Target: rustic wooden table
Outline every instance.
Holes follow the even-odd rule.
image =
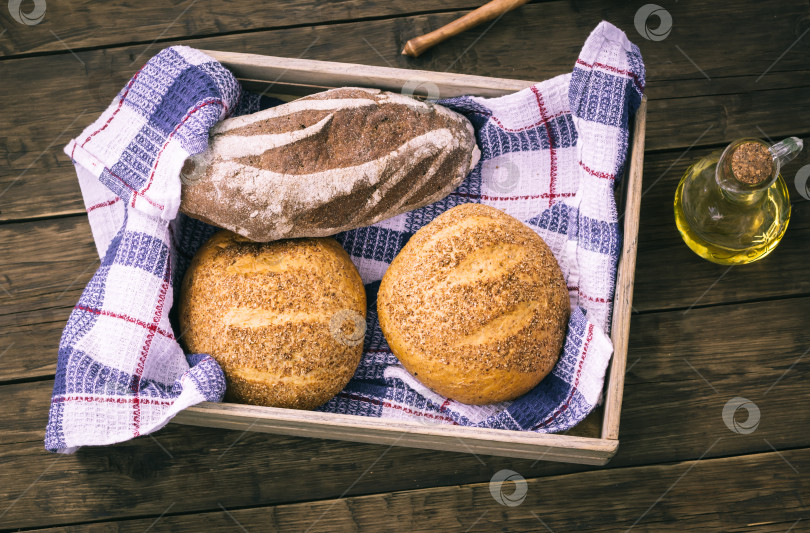
[[[0,107],[2,114],[0,181],[0,529],[60,527],[64,530],[133,531],[265,530],[316,531],[401,529],[405,531],[576,530],[810,531],[810,355],[810,204],[792,185],[810,172],[808,150],[783,171],[793,197],[793,218],[784,241],[769,257],[752,265],[730,268],[702,261],[683,245],[674,226],[672,202],[675,185],[691,161],[738,137],[810,136],[810,7],[807,2],[662,2],[673,23],[669,35],[642,37],[633,21],[643,2],[534,2],[443,44],[414,60],[399,55],[406,40],[441,26],[478,5],[476,1],[279,0],[271,5],[235,0],[215,6],[202,1],[20,2],[0,6]],[[606,468],[169,425],[158,433],[119,445],[59,456],[44,451],[43,440],[60,333],[71,309],[98,262],[73,168],[61,148],[104,109],[130,76],[159,49],[179,42],[202,48],[538,80],[569,71],[589,31],[603,18],[617,24],[640,46],[647,66],[649,107],[638,263],[619,452]],[[526,499],[519,506],[503,506],[490,495],[490,478],[503,469],[514,470],[527,481]],[[750,401],[736,416],[742,422],[748,409],[753,432],[723,422],[723,409],[737,396]]]

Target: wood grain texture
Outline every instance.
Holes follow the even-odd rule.
[[[113,95],[152,53],[176,41],[147,44],[165,30],[162,40],[194,36],[188,44],[218,49],[514,78],[539,80],[568,71],[587,33],[603,18],[617,24],[640,46],[648,67],[649,125],[634,307],[621,427],[622,444],[609,469],[515,459],[171,425],[155,435],[104,449],[86,449],[73,456],[54,456],[42,450],[51,380],[0,385],[0,528],[39,527],[73,523],[72,530],[115,531],[231,529],[284,530],[338,530],[384,530],[399,522],[402,530],[597,530],[678,531],[803,531],[810,519],[806,504],[810,414],[807,401],[809,285],[806,256],[810,233],[810,203],[793,194],[794,213],[785,239],[767,259],[730,271],[698,259],[681,243],[672,218],[672,197],[678,180],[691,160],[739,135],[778,136],[810,133],[805,118],[810,74],[807,2],[756,3],[664,2],[675,23],[665,41],[646,41],[635,32],[633,18],[639,3],[595,2],[532,4],[505,16],[485,33],[486,27],[466,32],[414,60],[398,56],[406,39],[435,29],[458,16],[458,12],[306,27],[325,13],[334,20],[365,17],[365,5],[384,17],[437,8],[421,1],[373,5],[365,1],[283,3],[287,10],[232,2],[218,9],[196,3],[49,3],[45,20],[38,26],[19,26],[0,8],[0,54],[49,54],[0,61],[5,129],[0,136],[0,222],[84,212],[74,172],[60,147],[101,112]],[[56,344],[69,311],[93,269],[95,257],[85,216],[0,224],[0,379],[41,379],[53,374]],[[524,504],[510,509],[494,502],[487,486],[492,474],[508,467],[530,480]],[[722,421],[722,407],[735,395],[751,399],[761,410],[760,426],[750,435],[733,434]],[[784,172],[790,188],[797,169],[810,162],[807,151]],[[77,50],[77,60],[49,31]]]
[[[615,461],[622,465],[631,455],[636,460],[653,461],[666,455],[679,459],[692,457],[696,450],[688,443],[697,436],[707,434],[722,435],[726,430],[721,418],[722,407],[730,397],[745,396],[757,403],[763,412],[763,419],[758,431],[771,440],[792,447],[807,445],[810,437],[810,405],[792,400],[805,392],[803,376],[810,368],[810,357],[802,357],[810,343],[810,331],[803,327],[810,312],[810,298],[804,297],[725,306],[720,314],[716,308],[695,308],[685,313],[681,310],[641,314],[633,317],[621,429],[622,443]],[[15,442],[39,442],[43,437],[52,381],[42,381],[0,386],[0,394],[9,406],[21,402],[38,404],[37,416],[21,415],[13,410],[0,411],[0,427],[15,429],[0,432],[0,445]],[[748,445],[766,446],[746,437],[741,437],[721,446],[718,451],[730,453],[749,450]],[[768,326],[755,338],[746,334],[753,324],[761,323],[764,316],[769,318]]]
[[[394,92],[403,92],[408,82],[419,82],[411,90],[413,95],[435,99],[448,98],[470,94],[488,97],[497,97],[527,88],[540,80],[529,81],[463,74],[356,64],[347,67],[347,63],[242,53],[202,49],[206,53],[224,65],[239,78],[252,80],[259,84],[271,85],[273,92],[277,91],[276,84],[305,85],[311,84],[319,91],[325,88],[336,88],[356,86],[371,87]]]
[[[274,409],[257,409],[236,404],[213,404],[207,403],[189,408],[178,414],[174,421],[181,424],[277,434],[343,440],[375,444],[507,457],[535,459],[542,456],[543,460],[592,465],[605,465],[615,453],[619,443],[615,440],[574,436],[575,431],[559,434],[547,435],[524,432],[437,425],[427,423],[311,412],[293,412]]]
[[[445,25],[429,33],[408,40],[403,49],[402,54],[413,57],[417,57],[430,48],[454,36],[471,29],[483,23],[488,22],[528,2],[528,0],[491,0],[480,7]]]
[[[358,418],[350,416],[249,407],[234,404],[195,406],[178,415],[175,420],[195,425],[318,437],[334,438],[384,444],[515,457],[532,458],[539,454],[550,460],[602,465],[615,454],[618,444],[617,440],[567,435],[539,435],[534,433],[497,431],[477,428],[431,427],[422,424]],[[238,54],[214,54],[219,58],[245,72],[248,76],[263,80],[277,80],[286,75],[290,83],[305,82],[341,86],[350,65],[298,59],[294,60]],[[632,221],[632,246],[624,248],[622,272],[623,290],[631,290],[636,251],[635,240],[639,208],[646,100],[644,100],[636,121],[634,140],[639,143],[632,152],[632,170],[628,177],[630,199],[624,204]],[[444,91],[454,91],[458,94],[482,91],[492,95],[502,95],[527,84],[511,80],[489,79],[459,75],[438,75],[428,72],[413,72],[417,80],[438,83]],[[362,83],[387,89],[400,84],[412,72],[402,69],[364,67],[354,74]],[[631,303],[626,298],[617,306],[620,316],[621,347],[612,355],[618,369],[626,364],[626,345]],[[606,406],[607,411],[620,409],[623,373],[613,372],[607,382],[612,389],[611,400]],[[614,426],[618,425],[619,411],[608,414]],[[564,283],[560,277],[562,298],[565,299]],[[608,433],[615,434],[618,428],[614,427]],[[274,401],[269,404],[291,403]]]
[[[157,443],[146,437],[111,447],[81,449],[76,455],[60,458],[41,480],[0,521],[0,527],[35,526],[118,517],[159,515],[176,496],[194,486],[194,496],[171,510],[178,513],[217,509],[218,502],[229,508],[338,497],[348,488],[350,495],[487,481],[499,469],[509,468],[528,478],[582,471],[589,467],[535,461],[394,447],[189,427],[172,424],[154,435]],[[659,463],[730,456],[809,447],[810,404],[795,400],[805,395],[810,358],[802,356],[810,345],[810,332],[804,326],[810,310],[810,297],[726,306],[721,314],[715,308],[649,313],[633,316],[620,434],[622,443],[610,469]],[[0,433],[0,465],[9,482],[0,487],[0,502],[13,501],[55,458],[41,448],[52,381],[0,386],[0,403],[16,407],[0,411],[0,427],[12,429]],[[746,435],[732,433],[721,418],[725,403],[738,395],[752,400],[762,412],[756,432]],[[750,336],[751,324],[760,324],[765,316],[772,319],[757,337]],[[794,474],[785,464],[778,479]],[[288,482],[304,477],[305,485]],[[609,491],[616,497],[624,491]],[[351,485],[368,468],[367,474]],[[720,439],[708,452],[708,445]]]
[[[237,405],[224,406],[211,405],[191,409],[179,416],[178,420],[199,425],[261,431],[286,434],[340,438],[365,442],[419,446],[443,450],[460,450],[459,446],[474,452],[530,458],[541,453],[549,460],[562,460],[590,464],[603,464],[615,453],[617,441],[554,435],[546,436],[515,432],[496,432],[478,429],[412,427],[403,431],[388,421],[364,420],[348,417],[245,408]],[[342,86],[347,65],[301,60],[289,60],[234,54],[215,54],[221,59],[245,71],[249,76],[266,80],[277,79],[286,74],[291,82],[303,81]],[[486,79],[459,75],[438,75],[421,71],[420,79],[434,80],[446,91],[456,91],[462,95],[472,86],[474,91],[487,90],[494,94],[503,94],[525,85],[511,80]],[[367,67],[354,74],[366,83],[390,88],[386,83],[399,84],[408,75],[406,70]],[[642,146],[632,154],[637,159],[630,177],[633,192],[640,189]],[[613,356],[622,367],[626,356],[626,343]],[[619,306],[626,327],[629,320],[629,303]],[[637,121],[641,128],[636,138],[643,140],[643,125],[645,114],[642,110]],[[614,394],[620,396],[622,375],[615,375]],[[623,268],[632,270],[635,260],[635,246],[631,250],[633,256]],[[627,204],[637,218],[638,201]],[[612,419],[618,421],[618,413],[613,413]]]
[[[227,507],[335,498],[345,491],[349,494],[367,494],[385,490],[407,490],[430,485],[443,486],[452,485],[471,476],[482,482],[492,476],[491,468],[509,468],[513,460],[408,448],[374,445],[170,425],[152,438],[147,436],[116,446],[81,450],[72,456],[58,456],[45,452],[40,442],[24,442],[0,446],[0,462],[6,482],[0,489],[0,500],[4,511],[35,479],[44,474],[0,520],[0,528],[33,527],[90,520],[157,515],[182,494],[190,496],[176,504],[172,512],[193,512],[218,508],[218,501]],[[577,471],[581,466],[539,462],[534,471],[559,472]]]
[[[374,447],[374,455],[357,454],[357,449],[343,449],[339,462],[334,460],[335,448],[320,441],[299,442],[276,439],[265,443],[285,461],[293,459],[298,468],[281,467],[271,472],[262,463],[277,461],[266,454],[236,456],[237,448],[228,451],[218,465],[200,454],[217,455],[228,443],[211,434],[202,434],[213,448],[195,453],[196,461],[171,447],[175,441],[158,434],[159,443],[174,455],[173,459],[154,442],[136,441],[132,445],[109,448],[97,456],[79,458],[41,454],[28,472],[21,472],[15,462],[19,447],[4,449],[10,479],[40,479],[9,510],[0,523],[21,527],[110,519],[149,517],[133,524],[99,524],[100,531],[141,531],[166,511],[158,530],[185,531],[206,521],[206,529],[227,525],[216,515],[171,517],[176,513],[228,510],[249,531],[281,528],[298,531],[314,526],[313,531],[360,530],[380,531],[398,527],[407,530],[493,531],[509,523],[511,530],[541,530],[536,514],[554,531],[583,530],[623,531],[632,525],[642,531],[722,530],[739,532],[754,523],[771,527],[755,531],[784,531],[796,520],[810,517],[804,503],[808,496],[808,478],[801,474],[810,468],[810,450],[782,450],[729,458],[712,458],[708,455],[724,442],[738,437],[730,434],[720,438],[703,437],[696,440],[702,455],[690,461],[592,471],[556,472],[536,479],[527,463],[503,463],[484,457],[486,464],[438,453],[404,458],[397,450]],[[527,479],[526,500],[511,509],[496,502],[490,491],[489,478],[505,467]],[[403,460],[414,461],[406,476],[420,476],[431,488],[402,489],[407,482],[397,480]],[[330,499],[257,509],[250,508],[296,501],[296,496],[314,500],[325,493],[336,494]],[[480,481],[459,483],[474,471]],[[352,460],[362,462],[349,473],[344,469]],[[501,488],[507,496],[515,490],[509,482]],[[299,445],[297,461],[288,450]],[[343,498],[339,491],[351,485],[351,490]],[[458,470],[447,468],[452,461]],[[319,450],[324,457],[312,457]]]
[[[363,531],[454,532],[507,530],[512,531],[653,531],[749,531],[766,532],[805,531],[803,524],[810,516],[803,502],[810,496],[810,485],[806,476],[795,474],[810,468],[810,450],[793,450],[740,457],[696,461],[647,467],[582,473],[526,480],[526,496],[520,505],[509,507],[500,504],[492,496],[489,483],[423,489],[315,502],[244,509],[229,508],[225,505],[211,512],[188,515],[172,515],[180,502],[166,501],[167,514],[143,519],[72,526],[45,531],[132,532],[152,531],[195,532],[204,524],[206,531],[232,531],[239,528],[249,531]],[[509,496],[515,489],[515,484],[507,483],[500,488]]]
[[[678,21],[666,41],[647,41],[635,33],[633,19],[637,6],[617,2],[608,8],[589,1],[575,12],[567,2],[529,4],[507,14],[485,34],[483,27],[460,35],[414,59],[398,54],[406,39],[454,19],[457,13],[427,15],[330,25],[317,28],[297,27],[197,39],[184,42],[200,48],[306,58],[530,80],[541,80],[570,71],[587,34],[605,16],[622,28],[639,45],[648,68],[647,84],[651,91],[648,120],[648,149],[656,150],[723,143],[743,135],[760,135],[757,126],[771,136],[806,133],[807,125],[795,119],[807,105],[806,93],[810,71],[810,39],[799,40],[762,79],[760,75],[796,40],[810,11],[806,5],[740,4],[732,18],[725,15],[727,7],[706,2],[666,6]],[[96,117],[138,68],[162,47],[181,42],[172,41],[147,47],[148,43],[103,50],[91,50],[0,61],[0,77],[5,85],[0,97],[7,123],[15,126],[0,135],[0,221],[83,211],[83,206],[72,165],[60,149]],[[677,48],[685,52],[712,80],[707,80]],[[554,47],[548,48],[549,28],[554,28]],[[514,50],[540,50],[544,53],[514,54]],[[704,32],[708,20],[719,24]],[[722,44],[712,41],[719,34],[725,35]],[[345,35],[359,35],[363,38],[347,40]],[[742,34],[734,28],[751,28]],[[54,113],[54,106],[68,111]],[[24,30],[39,29],[44,23]]]
[[[683,242],[675,225],[673,204],[676,187],[689,165],[715,149],[646,154],[639,240],[639,258],[635,283],[634,309],[639,312],[713,305],[759,299],[797,296],[810,294],[810,278],[807,274],[806,256],[810,239],[810,203],[796,191],[795,178],[800,168],[810,163],[810,150],[806,149],[782,171],[792,199],[792,213],[786,234],[776,249],[766,258],[744,266],[730,268],[705,261],[692,252]],[[810,137],[804,136],[805,147],[810,143]]]
[[[377,2],[366,0],[342,0],[327,2],[312,0],[282,0],[257,9],[256,3],[233,0],[216,6],[187,0],[164,2],[150,0],[134,3],[118,0],[108,2],[102,7],[88,0],[80,0],[67,3],[49,2],[41,22],[28,26],[15,21],[8,9],[0,11],[0,23],[8,31],[0,45],[0,57],[41,52],[63,52],[66,47],[74,49],[183,38],[215,34],[252,31],[289,26],[313,26],[318,24],[357,19],[402,16],[406,14],[438,10],[435,2],[424,0]],[[441,10],[470,9],[478,6],[469,0],[450,0],[442,3]],[[30,13],[34,5],[22,3],[23,12]]]
[[[43,221],[0,225],[0,318],[0,381],[29,378],[54,374],[58,342],[70,311],[100,263],[86,216],[54,219]]]
[[[611,325],[611,339],[614,349],[614,354],[610,362],[605,385],[605,412],[601,437],[607,439],[617,439],[618,435],[628,349],[638,246],[638,236],[640,221],[640,205],[643,183],[642,178],[644,158],[646,123],[647,99],[643,97],[632,126],[632,137],[629,158],[629,169],[617,193],[623,212],[629,214],[623,218],[622,237],[622,250],[616,274],[616,284]]]
[[[217,7],[191,1],[161,2],[150,0],[134,4],[119,0],[107,3],[102,8],[88,0],[80,0],[68,3],[50,3],[41,22],[30,27],[13,20],[8,9],[0,10],[0,24],[6,31],[0,43],[0,55],[9,56],[39,52],[65,52],[65,48],[111,47],[139,42],[148,55],[163,46],[163,41],[249,31],[250,39],[264,30],[387,17],[400,17],[411,20],[399,25],[405,32],[396,35],[398,42],[392,54],[382,53],[393,61],[408,39],[434,30],[455,20],[461,13],[456,12],[409,16],[415,13],[434,11],[469,10],[479,7],[482,3],[465,0],[450,0],[438,5],[427,0],[376,2],[369,0],[343,0],[328,2],[313,0],[283,0],[259,10],[255,4],[234,0]],[[681,79],[701,79],[704,75],[672,44],[676,43],[711,78],[733,74],[734,70],[751,62],[760,75],[806,28],[807,5],[799,3],[735,4],[733,17],[728,15],[728,8],[705,0],[684,5],[670,0],[662,3],[677,22],[665,41],[646,41],[634,31],[634,16],[639,6],[615,0],[605,2],[590,0],[574,4],[559,0],[532,4],[505,15],[492,30],[494,39],[488,39],[485,45],[515,34],[510,29],[524,29],[526,24],[543,29],[538,35],[523,34],[521,44],[547,38],[549,30],[554,32],[555,49],[572,46],[575,53],[584,39],[574,33],[591,30],[599,21],[606,19],[624,29],[638,45],[650,65],[656,65]],[[420,60],[454,58],[484,31],[484,27],[462,34],[463,45],[450,41],[422,56]],[[806,69],[806,58],[801,55],[810,45],[800,42],[770,72]],[[558,51],[545,49],[543,54],[565,59]],[[719,49],[716,35],[723,35],[725,49]],[[359,23],[370,28],[377,20],[365,20]],[[525,57],[526,65],[545,58]],[[23,3],[23,11],[30,11],[32,6]],[[705,31],[710,20],[712,31]],[[262,53],[275,53],[266,48]],[[511,63],[522,58],[509,58]]]
[[[682,241],[675,227],[672,205],[676,186],[686,168],[696,159],[710,153],[710,148],[649,153],[645,156],[637,264],[632,307],[638,312],[711,306],[752,300],[810,295],[810,279],[805,258],[810,237],[810,204],[795,192],[792,182],[799,168],[810,163],[810,150],[804,151],[783,170],[794,201],[792,217],[785,237],[775,251],[761,261],[730,269],[704,261],[690,251]],[[0,225],[0,355],[0,377],[0,381],[51,376],[55,370],[56,346],[69,313],[98,264],[90,230],[85,215],[56,219],[4,224]],[[810,137],[804,137],[805,143],[810,145]]]

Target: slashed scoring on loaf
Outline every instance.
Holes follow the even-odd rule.
[[[443,107],[398,94],[373,89],[345,88],[323,92],[254,114],[226,120],[213,129],[209,149],[189,159],[184,168],[185,181],[181,211],[259,241],[302,236],[326,236],[348,229],[365,226],[441,199],[459,184],[480,158],[471,124],[463,117]]]

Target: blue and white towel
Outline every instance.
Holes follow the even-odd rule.
[[[474,126],[483,158],[458,189],[441,201],[368,227],[336,235],[353,260],[366,286],[369,305],[363,360],[348,387],[318,410],[367,416],[417,419],[431,422],[543,432],[564,431],[583,419],[599,401],[612,348],[608,332],[621,241],[613,190],[626,165],[630,119],[641,101],[645,72],[639,51],[620,30],[603,21],[587,39],[573,71],[501,98],[460,97],[439,102],[467,116]],[[179,410],[202,401],[221,401],[225,385],[221,369],[209,355],[184,354],[174,336],[172,304],[191,256],[216,229],[177,213],[180,195],[180,170],[186,157],[206,149],[208,128],[225,117],[256,111],[269,103],[242,91],[233,76],[213,59],[188,47],[173,47],[160,52],[135,75],[100,118],[64,148],[75,164],[101,264],[70,316],[60,343],[57,373],[45,443],[48,450],[70,452],[80,446],[115,443],[162,428]],[[519,218],[544,238],[559,262],[568,284],[572,313],[562,355],[551,376],[518,400],[490,406],[467,406],[434,394],[409,375],[388,348],[375,315],[376,290],[388,265],[414,232],[450,207],[469,201],[489,204]]]

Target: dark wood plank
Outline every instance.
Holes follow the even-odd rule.
[[[760,80],[760,75],[795,39],[797,25],[809,8],[791,3],[778,8],[773,4],[741,4],[735,17],[726,17],[724,6],[669,6],[679,22],[665,41],[647,41],[634,32],[633,17],[636,7],[629,4],[604,8],[588,2],[577,14],[566,4],[554,3],[531,4],[504,16],[490,31],[476,30],[460,35],[414,60],[398,54],[406,39],[450,21],[458,14],[450,13],[332,25],[316,28],[300,27],[192,40],[186,44],[205,48],[372,64],[538,80],[569,72],[587,34],[608,13],[641,46],[648,68],[648,85],[656,89],[648,113],[648,148],[655,150],[726,142],[742,135],[759,135],[757,126],[771,136],[808,132],[803,116],[810,61],[801,40]],[[136,46],[0,61],[0,77],[7,88],[0,95],[0,102],[12,127],[0,135],[0,221],[81,212],[83,206],[71,163],[60,149],[98,115],[135,70],[159,49]],[[714,25],[718,22],[752,29],[746,32],[731,31],[722,45],[708,45],[706,35],[724,30]],[[675,46],[689,55],[713,80],[705,80]],[[516,54],[514,50],[543,50],[542,54]],[[346,34],[363,36],[346,41]],[[769,24],[757,23],[766,16]]]
[[[422,12],[472,9],[481,3],[462,0],[444,1],[440,7],[426,0],[375,2],[368,0],[343,0],[328,2],[283,0],[266,9],[256,9],[252,3],[231,0],[226,7],[212,9],[209,5],[186,1],[160,2],[149,0],[133,4],[118,0],[106,3],[103,10],[86,0],[64,4],[50,3],[40,24],[29,26],[14,21],[8,9],[0,12],[0,20],[5,31],[0,46],[0,56],[111,46],[139,42],[149,51],[154,40],[165,41],[227,33],[246,32],[256,33],[261,30],[386,17],[399,17]],[[759,74],[765,71],[805,29],[802,17],[807,15],[807,6],[788,2],[772,2],[767,5],[739,4],[734,6],[734,16],[726,16],[729,8],[706,1],[694,2],[687,6],[670,1],[662,2],[675,21],[670,35],[664,41],[647,41],[635,31],[634,20],[638,5],[621,2],[587,1],[574,3],[558,1],[521,8],[517,13],[505,16],[494,33],[503,38],[503,27],[524,22],[543,25],[542,39],[553,37],[555,48],[573,45],[575,53],[583,40],[577,34],[592,29],[600,20],[607,19],[625,29],[651,63],[667,73],[666,78],[694,79],[703,77],[697,67],[711,77],[739,74],[734,71],[743,64],[753,64]],[[408,35],[397,35],[397,48],[391,58],[398,54],[407,39],[435,29],[458,17],[462,12],[419,16],[419,23]],[[772,68],[773,72],[806,69],[806,59],[802,55],[810,46],[800,42]],[[434,49],[417,59],[397,58],[406,62],[427,61],[442,53]],[[556,55],[567,69],[569,61],[564,54],[544,48],[543,56]],[[718,49],[716,35],[723,35],[728,50]],[[23,10],[30,10],[32,5],[23,5]],[[544,60],[533,55],[531,61]],[[532,34],[523,34],[524,42]]]
[[[344,491],[348,494],[362,494],[456,484],[466,479],[487,480],[492,476],[491,468],[509,468],[514,463],[510,459],[374,445],[169,425],[152,438],[147,435],[117,446],[80,450],[75,455],[63,456],[48,454],[39,442],[24,442],[0,446],[0,467],[7,482],[0,486],[0,502],[4,511],[44,471],[44,476],[0,519],[0,528],[35,527],[80,521],[160,514],[180,494],[194,493],[193,497],[175,505],[174,512],[192,512],[215,509],[224,494],[232,498],[224,505],[258,505],[339,497]],[[581,471],[584,466],[539,462],[532,471],[551,473]],[[31,511],[48,505],[48,512]]]
[[[501,468],[515,469],[527,478],[583,471],[589,467],[470,455],[368,445],[170,425],[155,435],[160,445],[147,436],[113,447],[81,449],[77,454],[58,459],[38,485],[17,502],[1,525],[41,526],[103,518],[159,515],[175,496],[194,486],[194,501],[179,502],[173,513],[217,509],[217,504],[247,506],[338,497],[348,489],[350,495],[485,481]],[[725,306],[722,314],[711,308],[641,314],[633,318],[618,454],[607,467],[612,468],[764,452],[810,446],[810,400],[803,377],[810,369],[810,357],[803,357],[810,343],[810,332],[804,327],[810,310],[810,297]],[[0,433],[0,467],[12,481],[0,487],[0,502],[14,498],[51,463],[41,447],[52,381],[0,385],[0,404],[14,407],[0,411],[0,427],[11,428]],[[761,412],[760,424],[752,434],[736,434],[724,423],[723,410],[728,401],[739,396],[752,400]],[[40,513],[44,493],[52,494],[49,513]],[[302,478],[308,481],[298,485],[287,480]],[[358,483],[351,485],[369,467],[369,471]],[[707,444],[719,439],[710,451]]]
[[[229,508],[224,494],[219,511],[190,515],[172,515],[183,496],[166,503],[167,514],[137,520],[68,526],[57,531],[124,532],[160,531],[197,532],[203,523],[207,531],[266,531],[367,531],[454,532],[506,530],[511,531],[665,531],[751,531],[766,532],[805,531],[803,524],[810,516],[804,503],[810,494],[807,476],[798,475],[810,467],[810,450],[802,449],[778,453],[773,452],[741,457],[714,459],[656,466],[574,474],[526,480],[526,495],[521,504],[511,507],[500,504],[492,495],[490,483],[442,487],[289,505],[243,509]],[[511,495],[516,486],[512,483],[502,485],[503,494]]]
[[[14,20],[9,9],[0,11],[0,23],[6,31],[0,44],[0,57],[43,52],[62,52],[67,48],[106,47],[130,43],[185,38],[216,34],[263,30],[289,26],[310,26],[358,19],[401,16],[420,12],[474,9],[477,5],[469,0],[448,0],[437,6],[435,2],[424,0],[377,2],[370,0],[342,0],[327,2],[312,0],[282,0],[258,9],[255,3],[233,0],[218,6],[191,0],[177,0],[170,2],[149,0],[133,3],[120,0],[105,2],[103,8],[89,0],[48,3],[41,22],[28,26]],[[22,3],[22,11],[30,13],[34,5]]]
[[[672,205],[675,188],[686,167],[695,159],[708,154],[709,149],[693,149],[687,153],[670,151],[648,154],[645,161],[645,193],[642,204],[638,261],[633,308],[641,312],[722,304],[757,299],[810,295],[810,278],[806,271],[806,244],[810,238],[810,204],[791,189],[794,202],[793,213],[787,234],[779,246],[770,256],[756,263],[730,269],[704,261],[691,252],[680,239],[674,224]],[[0,381],[48,376],[54,373],[56,347],[67,317],[86,283],[95,271],[98,261],[86,217],[79,216],[0,225],[0,354],[8,350],[0,359]],[[783,171],[791,188],[798,169],[810,163],[810,150],[806,150]],[[810,146],[810,136],[804,140]]]
[[[288,28],[188,41],[196,46],[328,59],[443,70],[481,37],[450,70],[531,79],[567,71],[587,32],[604,16],[620,25],[642,48],[650,73],[651,119],[647,161],[635,305],[643,313],[633,316],[620,452],[606,470],[578,466],[176,426],[121,445],[57,457],[44,452],[41,442],[52,381],[47,380],[0,385],[0,473],[0,529],[97,521],[87,529],[102,531],[160,529],[179,531],[234,528],[296,530],[360,530],[390,529],[398,522],[403,530],[551,530],[800,531],[807,520],[810,414],[806,384],[810,335],[805,324],[810,302],[804,257],[810,224],[809,202],[794,198],[794,216],[784,242],[767,260],[728,271],[697,259],[680,241],[671,218],[671,196],[685,166],[707,146],[719,145],[737,136],[805,134],[810,41],[803,39],[809,5],[780,3],[727,6],[667,4],[675,22],[672,34],[662,42],[645,41],[634,33],[632,18],[638,5],[588,2],[575,9],[556,1],[553,6],[531,5],[520,16],[508,15],[483,36],[484,27],[456,38],[414,61],[397,56],[404,39],[441,25],[456,14],[442,14],[312,28]],[[60,147],[102,110],[109,98],[159,45],[139,57],[158,28],[149,21],[131,30],[141,45],[52,56],[0,61],[1,99],[10,125],[0,138],[7,165],[0,166],[0,220],[83,212],[75,177]],[[39,379],[53,373],[56,343],[67,314],[93,269],[95,254],[84,216],[0,226],[0,305],[0,379]],[[529,479],[527,501],[513,509],[497,504],[489,494],[489,478],[506,467]],[[270,28],[266,26],[238,28],[239,21],[219,13],[181,17],[166,37]],[[751,399],[761,411],[760,425],[749,435],[733,434],[722,418],[723,407],[736,395]],[[76,22],[83,17],[91,29],[110,14],[84,5],[69,25],[81,46],[103,45],[118,37],[101,29],[93,36]],[[323,9],[340,9],[360,1],[325,4]],[[348,34],[363,35],[376,51],[358,39],[346,40]],[[776,300],[707,307],[769,297]],[[810,160],[805,154],[785,177]],[[678,162],[682,148],[697,145]],[[115,30],[126,43],[128,29]],[[188,5],[175,4],[153,16]],[[316,33],[323,39],[307,50]],[[44,24],[22,30],[49,30]]]
[[[54,374],[58,342],[70,311],[87,283],[97,268],[99,261],[86,216],[16,224],[0,225],[0,322],[0,380],[19,379]]]
[[[198,531],[203,522],[206,530],[233,530],[240,526],[249,531],[378,531],[383,530],[426,531],[494,531],[508,525],[509,531],[567,531],[571,530],[614,531],[632,528],[642,531],[752,531],[784,531],[810,516],[804,503],[810,494],[807,476],[800,474],[810,468],[810,449],[799,449],[728,458],[704,459],[671,464],[576,473],[539,478],[526,477],[521,465],[505,465],[526,479],[525,501],[510,508],[493,499],[489,480],[503,465],[489,465],[483,482],[461,485],[452,482],[445,486],[268,507],[238,509],[246,506],[245,489],[232,491],[233,475],[214,499],[213,513],[173,516],[200,505],[199,486],[219,479],[216,472],[207,480],[189,476],[184,480],[195,489],[168,493],[147,519],[92,525],[90,531]],[[65,459],[49,457],[33,473],[47,470],[37,484],[6,515],[18,516],[14,526],[35,523],[34,516],[19,516],[16,510],[27,500],[37,500],[37,514],[59,517],[87,494],[87,483],[77,484],[75,490],[59,490],[56,486]],[[129,510],[135,517],[144,496],[131,494],[130,483],[123,485],[95,481],[99,490],[93,492],[91,505],[95,505],[95,520],[109,519],[109,500],[133,502]],[[317,480],[299,470],[292,478],[245,478],[242,487],[254,487],[258,493],[272,483],[293,487],[317,484]],[[141,470],[127,472],[133,479],[152,475],[146,461],[167,462],[154,455],[164,453],[159,450],[145,455],[139,463]],[[82,464],[73,475],[81,479],[86,471],[96,465]],[[507,483],[500,488],[507,497],[515,491],[515,484]],[[705,451],[718,444],[718,440],[701,439]],[[151,490],[163,492],[163,484],[151,479]],[[109,458],[111,471],[120,468],[115,458]],[[432,458],[420,457],[419,470]]]
[[[770,431],[769,437],[791,447],[809,444],[810,407],[800,403],[788,410],[794,400],[808,395],[799,378],[810,368],[810,358],[802,357],[810,343],[810,332],[803,326],[810,309],[810,297],[725,306],[721,314],[711,307],[641,314],[633,317],[621,433],[622,445],[616,463],[630,449],[634,458],[652,462],[672,445],[684,451],[678,458],[688,458],[694,451],[687,442],[691,437],[725,429],[719,416],[725,402],[735,395],[747,396],[777,418],[764,421],[759,431]],[[40,440],[47,415],[47,405],[52,385],[50,381],[0,386],[5,405],[31,404],[40,406],[36,417],[29,413],[22,417],[13,409],[0,413],[0,426],[9,429],[0,434],[0,444]],[[659,432],[664,450],[645,444],[645,448],[633,449],[634,443],[651,428]],[[772,319],[751,336],[752,324],[763,324],[763,316]],[[747,445],[743,439],[737,442],[741,449],[732,448],[724,451],[745,451]]]
[[[726,143],[741,137],[779,138],[791,135],[808,133],[810,125],[797,123],[795,113],[805,114],[810,113],[810,106],[805,95],[810,94],[810,88],[804,87],[692,97],[662,99],[649,102],[647,128],[647,150],[674,149],[693,145],[702,146]]]
[[[807,274],[806,254],[810,237],[810,204],[796,191],[795,178],[799,169],[810,163],[810,149],[806,149],[792,162],[784,168],[782,173],[789,189],[793,205],[791,219],[786,234],[777,248],[766,258],[751,264],[731,267],[713,264],[697,256],[683,242],[675,225],[673,206],[675,190],[688,166],[715,149],[697,149],[684,154],[674,152],[647,154],[645,160],[644,193],[642,201],[638,256],[633,304],[636,311],[646,311],[711,305],[757,299],[800,296],[810,294],[810,278]],[[810,137],[804,137],[804,144],[810,148]]]
[[[702,77],[695,79],[674,79],[657,77],[658,65],[648,64],[648,76],[652,76],[645,88],[645,93],[649,100],[655,100],[671,98],[691,98],[701,96],[712,96],[733,94],[740,95],[744,98],[749,94],[760,91],[787,89],[810,86],[810,71],[806,70],[783,71],[772,71],[763,77],[758,73],[751,75],[737,75],[725,77],[714,77],[709,80]]]

